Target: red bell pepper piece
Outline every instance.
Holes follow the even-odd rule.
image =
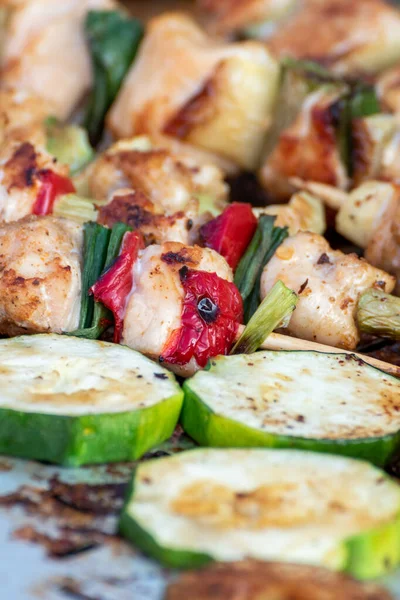
[[[141,233],[136,232],[127,232],[124,236],[119,255],[111,266],[107,269],[96,283],[90,288],[89,293],[93,294],[96,301],[101,303],[109,309],[113,313],[115,322],[114,337],[114,342],[119,343],[121,337],[128,297],[133,285],[133,267],[138,255],[140,249],[144,248],[144,243]]]
[[[255,232],[257,227],[257,219],[254,215],[250,205],[245,203],[233,203],[224,210],[222,214],[207,223],[200,228],[200,235],[205,246],[213,249],[224,257],[233,270],[236,268]]]
[[[41,183],[41,185],[36,200],[32,210],[32,214],[39,215],[47,215],[52,213],[55,200],[59,196],[64,194],[73,193],[76,191],[74,186],[70,179],[60,175],[48,169],[44,169],[38,173],[38,177]]]
[[[222,354],[227,354],[234,343],[239,324],[243,322],[243,303],[240,293],[234,284],[221,278],[217,274],[189,269],[185,266],[180,269],[181,282],[185,293],[181,319],[181,327],[172,333],[159,360],[174,364],[185,365],[194,357],[200,367],[204,367],[210,358]]]

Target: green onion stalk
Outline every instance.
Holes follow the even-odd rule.
[[[85,121],[85,126],[88,131],[91,143],[95,146],[101,141],[105,118],[107,112],[117,95],[124,79],[137,53],[143,36],[144,30],[142,23],[138,20],[127,16],[119,11],[90,11],[87,16],[85,24],[85,31],[91,55],[94,84],[87,107]]]
[[[359,328],[361,332],[381,337],[388,338],[395,340],[400,340],[400,298],[386,293],[377,289],[368,289],[360,298],[357,310],[357,319]]]
[[[277,328],[283,324],[287,324],[297,304],[297,295],[279,280],[273,287],[264,299],[248,323],[241,335],[232,349],[231,354],[247,353],[246,354],[255,352],[262,344],[267,337]]]
[[[113,318],[109,310],[100,303],[95,302],[89,291],[94,284],[111,265],[118,255],[123,238],[126,232],[131,231],[130,227],[122,223],[117,223],[111,230],[99,224],[91,222],[84,225],[84,263],[82,277],[82,295],[79,328],[67,335],[92,339],[98,339],[113,322]]]
[[[256,311],[260,303],[260,286],[261,276],[264,268],[274,254],[276,250],[288,235],[288,228],[275,227],[274,224],[276,217],[268,215],[261,215],[257,229],[248,247],[237,268],[234,281],[242,296],[244,304],[245,323],[247,323]]]

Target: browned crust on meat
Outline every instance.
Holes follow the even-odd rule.
[[[216,564],[203,570],[189,572],[183,575],[176,581],[170,585],[167,593],[166,600],[241,600],[335,600],[342,598],[348,600],[390,600],[390,594],[375,584],[367,584],[358,582],[345,575],[314,567],[276,563],[266,563],[254,561],[223,564]]]
[[[365,126],[364,119],[360,118],[361,119],[353,119],[352,124],[352,136],[351,157],[351,161],[353,173],[353,184],[355,187],[369,177],[370,178],[374,176],[371,167],[371,156],[373,149],[373,143]]]
[[[97,223],[111,227],[119,222],[126,223],[134,229],[139,229],[144,226],[149,225],[153,222],[154,216],[154,205],[142,192],[139,191],[115,196],[109,204],[99,207]]]
[[[54,307],[53,302],[56,297],[60,312],[64,311],[74,276],[71,265],[65,262],[69,256],[62,253],[62,248],[66,247],[66,252],[74,250],[72,239],[68,239],[69,234],[61,221],[51,217],[35,217],[29,216],[17,222],[6,224],[1,228],[0,247],[0,334],[13,336],[22,333],[32,333],[54,331],[61,332],[63,326],[53,325],[57,320],[54,315]],[[41,275],[36,274],[29,256],[32,255],[34,261],[41,261]],[[27,267],[33,271],[33,277],[24,277],[24,260]],[[55,252],[49,252],[44,243],[45,239],[51,240]]]
[[[185,218],[185,212],[179,211],[169,216],[157,213],[154,205],[142,191],[133,191],[125,194],[119,194],[114,197],[111,202],[104,206],[99,207],[98,219],[98,223],[111,227],[119,222],[125,223],[135,230],[139,230],[143,235],[147,245],[159,242],[159,232],[164,231],[173,226],[177,221]],[[190,224],[190,218],[187,223]]]
[[[270,186],[273,194],[275,182],[284,181],[292,177],[298,177],[307,181],[315,181],[334,186],[338,185],[338,174],[337,170],[338,156],[337,144],[332,107],[322,107],[317,105],[311,109],[309,134],[305,137],[300,136],[291,127],[280,135],[277,146],[265,163],[260,177],[268,190]]]
[[[195,269],[200,263],[202,259],[204,250],[198,246],[185,246],[178,242],[167,242],[163,244],[164,253],[161,256],[161,260],[167,264],[172,268],[178,271],[185,265]]]
[[[169,251],[161,255],[161,260],[169,265],[190,265],[197,264],[190,255],[190,251],[185,247],[177,252]]]
[[[5,163],[4,170],[6,174],[6,179],[5,184],[9,192],[13,188],[22,189],[33,186],[35,182],[35,178],[37,167],[37,157],[34,146],[28,142],[24,142],[16,149],[10,159]]]
[[[215,116],[215,105],[214,101],[217,92],[216,88],[215,79],[218,75],[218,69],[223,65],[220,63],[211,77],[206,81],[198,92],[191,98],[185,104],[167,123],[163,132],[167,135],[181,139],[187,138],[192,130],[192,129],[209,121]]]

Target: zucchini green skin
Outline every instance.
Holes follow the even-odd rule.
[[[6,408],[0,409],[0,453],[16,457],[41,460],[68,466],[79,466],[85,464],[136,460],[153,447],[166,440],[171,436],[178,420],[183,400],[183,392],[178,392],[172,396],[153,406],[134,411],[117,413],[76,416],[65,416],[18,411]]]
[[[395,522],[391,522],[380,527],[344,540],[338,549],[337,560],[329,568],[347,573],[361,580],[372,579],[383,576],[400,563],[400,513]],[[160,545],[157,540],[138,524],[128,512],[128,506],[134,500],[136,468],[135,468],[126,494],[124,506],[120,518],[118,528],[120,534],[133,543],[136,547],[168,568],[189,569],[199,568],[215,561],[213,557],[207,554],[183,549],[179,550]],[[196,452],[195,449],[188,452]]]
[[[140,526],[129,514],[127,509],[128,505],[135,493],[135,480],[136,470],[135,468],[126,493],[124,506],[119,520],[118,529],[120,534],[129,540],[136,546],[146,554],[152,557],[168,568],[199,568],[213,562],[213,558],[209,555],[188,550],[177,550],[161,546],[157,543],[156,539]]]
[[[180,421],[184,431],[200,445],[208,447],[235,448],[254,448],[258,447],[275,448],[289,448],[341,455],[349,457],[364,459],[381,468],[390,463],[400,448],[400,432],[380,437],[353,439],[340,439],[336,440],[308,438],[281,435],[262,431],[242,424],[236,421],[219,415],[210,409],[190,387],[190,379],[183,386],[185,396]]]

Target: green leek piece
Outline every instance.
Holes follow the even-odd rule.
[[[96,208],[97,202],[88,198],[84,198],[76,194],[66,194],[58,198],[54,206],[53,215],[56,216],[66,218],[80,223],[95,222],[97,219],[98,212]]]
[[[85,121],[91,143],[96,146],[102,137],[106,113],[116,97],[126,74],[138,50],[143,34],[143,27],[140,21],[129,17],[118,11],[90,11],[87,16],[85,24],[85,30],[91,53],[94,78],[94,86],[89,101]]]
[[[358,324],[360,331],[377,336],[388,338],[396,340],[400,340],[400,298],[376,289],[368,289],[360,298],[358,305],[357,316]]]
[[[126,224],[118,223],[110,230],[94,223],[88,223],[85,227],[85,252],[83,276],[83,286],[80,323],[79,329],[67,335],[92,339],[98,339],[113,321],[112,313],[101,303],[97,303],[89,293],[91,287],[110,266],[118,256],[123,237],[131,228]]]
[[[297,295],[280,281],[277,281],[249,321],[243,332],[230,353],[235,354],[243,353],[247,354],[255,352],[260,347],[263,342],[282,322],[286,322],[290,317],[296,306],[297,302]]]
[[[278,247],[288,235],[288,228],[274,227],[276,216],[262,215],[259,219],[258,227],[246,251],[239,264],[235,274],[235,283],[241,294],[244,302],[245,312],[245,322],[247,323],[256,311],[260,303],[260,282],[263,269],[272,257]]]

